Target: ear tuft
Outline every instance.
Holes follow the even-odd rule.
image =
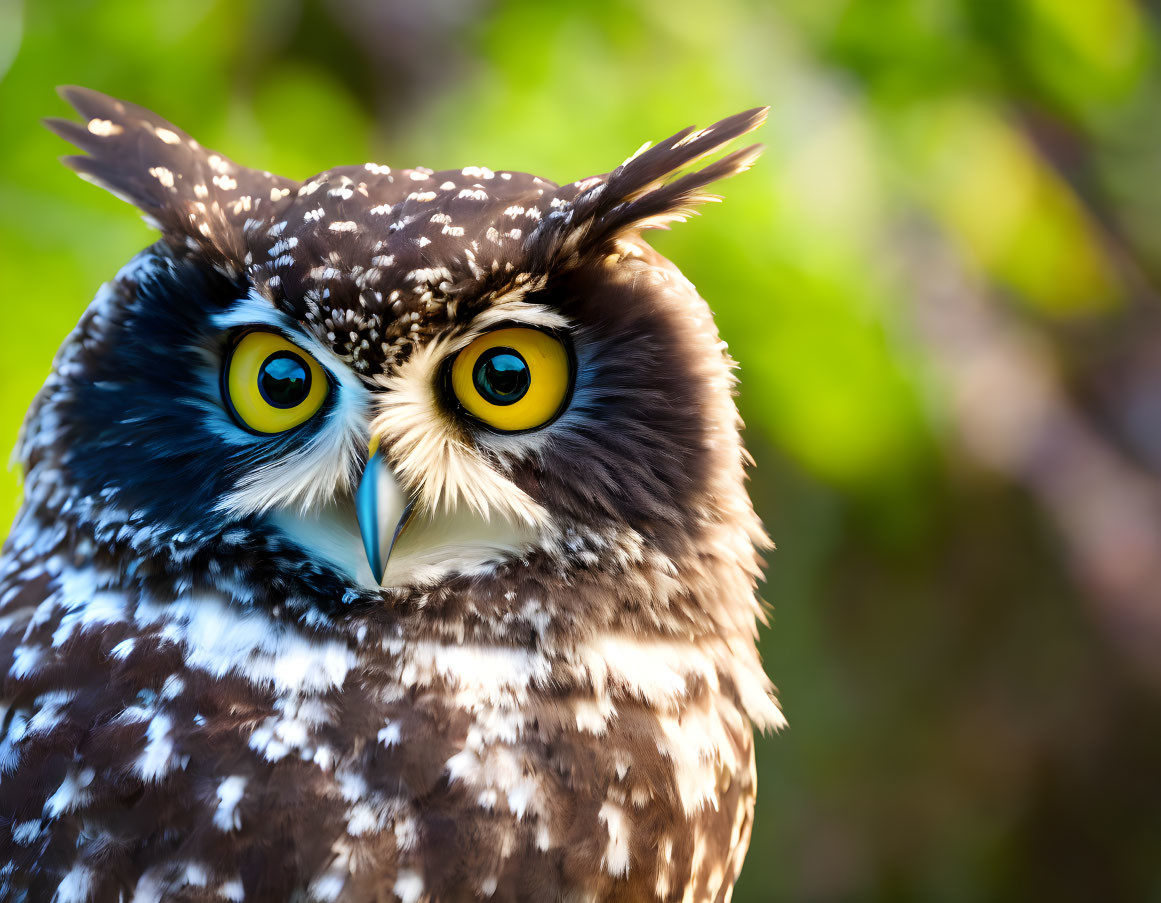
[[[651,228],[666,228],[669,223],[687,218],[698,204],[720,199],[703,191],[711,183],[749,169],[763,149],[755,145],[736,151],[698,170],[676,178],[672,177],[764,123],[769,107],[744,111],[704,129],[687,128],[654,146],[648,142],[611,173],[563,186],[552,211],[529,237],[527,246],[530,268],[543,272],[565,260],[603,251],[618,236]]]
[[[48,129],[88,154],[63,157],[63,161],[81,176],[141,209],[147,221],[159,228],[167,240],[176,247],[199,250],[221,268],[235,274],[244,264],[246,222],[269,221],[284,198],[289,199],[298,188],[298,182],[239,166],[223,156],[206,149],[180,129],[145,108],[83,88],[68,86],[59,89],[61,95],[81,115],[83,122],[52,118],[44,121]]]
[[[737,152],[700,171],[666,185],[665,180],[762,125],[766,120],[769,108],[763,107],[739,113],[704,129],[687,128],[655,146],[646,145],[610,174],[605,181],[606,187],[600,200],[601,215],[607,216],[619,205],[622,215],[631,215],[633,204],[658,191],[676,200],[684,193],[695,191],[719,179],[742,171],[750,165],[761,150],[757,145]]]

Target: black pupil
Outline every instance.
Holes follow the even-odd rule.
[[[310,390],[311,376],[309,368],[303,359],[293,352],[281,351],[269,356],[259,369],[258,384],[261,395],[271,405],[278,408],[294,408],[305,400]]]
[[[530,373],[526,362],[516,350],[506,347],[500,347],[487,350],[477,361],[473,371],[473,381],[481,396],[494,405],[510,405],[521,399],[528,391],[530,384]]]

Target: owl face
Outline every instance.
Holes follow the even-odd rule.
[[[675,180],[672,174],[760,124],[765,112],[752,111],[645,149],[611,173],[562,186],[525,174],[470,167],[455,171],[395,170],[376,164],[330,170],[302,183],[239,167],[147,111],[85,90],[65,92],[84,120],[50,124],[89,155],[68,160],[83,176],[132,201],[162,231],[162,240],[131,262],[101,294],[61,356],[23,442],[32,496],[85,515],[100,531],[161,555],[196,557],[207,543],[243,545],[253,557],[291,558],[305,581],[352,598],[416,592],[453,575],[478,575],[538,556],[566,571],[695,557],[707,530],[747,512],[729,365],[705,304],[679,272],[642,242],[640,232],[684,217],[710,182],[748,167],[756,152],[748,148]],[[61,464],[38,482],[37,458],[43,455]]]

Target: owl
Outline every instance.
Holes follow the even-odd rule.
[[[86,154],[65,159],[80,175],[135,205],[161,236],[104,285],[60,350],[18,440],[25,499],[0,557],[0,897],[6,901],[240,903],[728,901],[749,842],[755,795],[753,732],[783,721],[756,651],[758,554],[767,542],[747,496],[731,360],[695,287],[642,240],[642,232],[685,218],[714,181],[749,167],[757,147],[693,165],[764,121],[757,109],[643,148],[611,172],[563,185],[515,171],[341,166],[301,182],[236,165],[144,108],[73,87],[62,92],[82,118],[48,125]]]

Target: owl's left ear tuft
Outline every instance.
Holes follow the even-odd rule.
[[[701,169],[682,175],[677,174],[764,124],[769,110],[768,106],[739,113],[704,129],[687,128],[656,145],[645,145],[611,173],[574,183],[576,195],[544,221],[534,241],[541,246],[532,250],[544,258],[600,249],[624,233],[667,227],[669,223],[686,219],[698,204],[721,199],[704,191],[711,183],[748,170],[764,149],[756,144],[728,154]]]
[[[204,147],[184,132],[147,109],[82,87],[63,87],[58,90],[83,118],[82,122],[53,118],[45,120],[46,127],[87,153],[62,159],[84,179],[95,183],[140,209],[148,222],[158,228],[171,246],[204,254],[215,266],[234,276],[244,264],[246,253],[245,224],[270,220],[283,199],[290,199],[300,183],[264,172],[247,169]]]

